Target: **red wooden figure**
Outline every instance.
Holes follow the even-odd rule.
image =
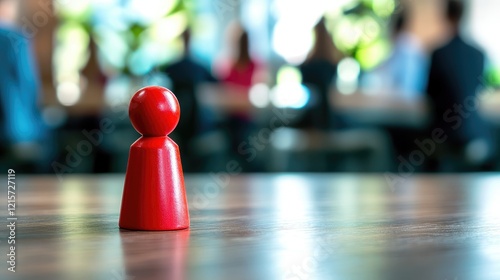
[[[189,215],[179,150],[177,144],[167,136],[177,126],[180,116],[180,105],[172,92],[165,88],[157,86],[152,86],[141,89],[132,96],[129,108],[129,116],[133,126],[143,136],[131,145],[125,180],[119,224],[120,228],[135,230],[176,230],[189,228]]]

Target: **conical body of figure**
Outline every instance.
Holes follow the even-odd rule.
[[[119,223],[120,228],[135,230],[176,230],[189,228],[189,215],[179,150],[177,144],[166,135],[173,131],[179,121],[180,111],[178,102],[174,94],[167,89],[156,86],[150,86],[142,89],[135,93],[130,102],[129,113],[130,119],[134,127],[143,136],[131,145],[125,181]]]

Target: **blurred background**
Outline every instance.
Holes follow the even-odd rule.
[[[128,103],[133,93],[146,85],[160,85],[172,89],[181,104],[181,120],[172,137],[180,146],[184,172],[394,172],[398,173],[494,171],[499,169],[500,157],[496,146],[500,125],[500,41],[496,30],[500,23],[500,2],[495,0],[446,1],[430,0],[213,0],[79,0],[0,0],[0,116],[0,166],[24,173],[118,173],[126,170],[129,147],[139,136],[127,119]]]

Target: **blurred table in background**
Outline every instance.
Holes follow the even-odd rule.
[[[369,95],[361,93],[357,93],[349,95],[343,95],[333,91],[330,98],[332,110],[346,118],[353,123],[367,125],[382,126],[396,126],[416,128],[420,128],[425,127],[429,120],[429,113],[426,99],[424,98],[413,100],[398,99],[393,96],[385,95]]]
[[[249,100],[249,95],[248,90],[240,86],[232,86],[213,84],[205,84],[200,87],[196,96],[202,106],[210,108],[215,112],[232,113],[236,112],[243,113],[251,112],[256,109]]]
[[[425,127],[428,123],[430,119],[430,110],[426,98],[411,100],[400,99],[393,96],[380,94],[364,94],[359,92],[351,95],[341,95],[332,90],[331,96],[331,105],[333,109],[342,114],[359,123],[375,125],[392,125],[419,128]],[[493,124],[500,125],[500,93],[497,92],[493,94],[489,93],[485,95],[483,100],[481,100],[479,109],[485,118]]]
[[[424,128],[429,121],[429,110],[427,101],[424,97],[419,99],[409,100],[398,98],[394,95],[367,93],[358,92],[348,95],[340,94],[332,87],[330,100],[332,111],[346,117],[352,122],[365,125],[400,126],[414,128]],[[229,88],[224,86],[216,85],[210,85],[201,87],[198,95],[201,105],[211,108],[215,111],[229,112],[240,111],[246,112],[259,111],[250,102],[248,92],[243,89],[234,87]],[[491,122],[500,126],[500,93],[488,93],[482,101],[480,109],[485,117]]]
[[[358,175],[296,174],[235,176],[227,178],[226,174],[186,176],[186,185],[190,204],[191,230],[171,232],[137,232],[121,230],[117,226],[124,176],[64,176],[60,182],[55,176],[31,177],[17,174],[17,273],[9,273],[5,262],[0,272],[0,279],[191,279],[474,279],[500,279],[500,187],[500,175],[415,176],[391,186],[388,182],[394,181],[381,175]],[[1,226],[1,253],[7,254],[7,226]],[[7,201],[5,188],[0,197],[3,202]],[[7,224],[5,207],[1,219]]]

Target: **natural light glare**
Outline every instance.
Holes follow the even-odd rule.
[[[497,34],[500,23],[500,18],[497,13],[500,9],[500,1],[496,0],[477,0],[475,1],[470,1],[469,23],[466,27],[466,31],[472,38],[476,42],[486,51],[493,65],[500,68],[500,37],[492,34]]]
[[[355,59],[347,57],[349,58],[345,58],[339,62],[338,67],[338,75],[340,79],[347,82],[352,81],[354,81],[358,79],[360,72],[360,65]]]
[[[375,13],[379,16],[384,17],[390,16],[394,11],[396,7],[396,5],[395,0],[373,0],[373,9]]]
[[[252,87],[249,92],[249,99],[252,105],[258,108],[264,108],[268,106],[270,102],[270,97],[269,95],[270,91],[269,87],[265,84],[257,84],[253,86]]]
[[[356,4],[360,1],[358,0],[338,0],[334,1],[328,0],[324,0],[325,8],[326,13],[331,14],[335,14],[338,12],[342,11],[343,9],[347,9]]]
[[[63,83],[58,84],[56,93],[58,101],[63,105],[66,106],[72,106],[76,104],[80,99],[81,95],[81,90],[79,86],[75,83],[71,82],[63,82]]]
[[[57,198],[53,199],[58,199],[61,206],[60,212],[61,210],[62,215],[74,217],[76,215],[80,215],[85,207],[85,204],[87,199],[84,194],[85,190],[85,184],[81,181],[69,179],[62,182],[61,190]]]
[[[56,10],[61,13],[68,16],[77,17],[81,16],[87,12],[90,8],[90,7],[92,0],[81,0],[77,1],[65,0],[58,0],[53,2]]]
[[[370,16],[364,16],[360,18],[359,18],[356,23],[358,25],[358,29],[362,31],[362,33],[359,41],[361,45],[366,45],[371,43],[381,37],[382,29],[379,23],[374,17]]]
[[[312,47],[313,43],[313,37],[312,26],[303,25],[300,21],[292,20],[281,20],[274,26],[273,38],[272,43],[276,53],[283,57],[288,63],[295,64],[301,64],[306,58],[308,53]]]
[[[151,23],[166,15],[178,4],[178,0],[129,0],[128,2],[127,9],[132,12],[129,14],[135,19],[144,23]]]
[[[498,186],[499,177],[492,176],[490,177],[486,177],[480,181],[481,188],[482,192],[480,192],[481,196],[477,198],[480,203],[478,204],[480,209],[479,214],[480,216],[478,217],[480,222],[488,224],[493,224],[497,223],[500,219],[500,204],[497,202],[500,198],[500,189]]]
[[[329,1],[321,0],[310,0],[306,1],[302,0],[274,0],[274,10],[276,17],[280,19],[291,20],[298,22],[303,25],[312,26],[315,24],[324,13]]]
[[[336,85],[337,88],[339,92],[340,93],[344,95],[349,95],[353,94],[357,91],[358,87],[358,84],[355,82],[346,82],[341,80],[337,80]]]
[[[340,61],[338,65],[338,75],[336,84],[339,92],[346,95],[353,94],[357,90],[358,86],[358,80],[361,70],[359,63],[355,59],[347,57]]]
[[[474,219],[480,228],[498,228],[498,222],[500,219],[500,205],[498,202],[500,198],[500,188],[498,188],[499,176],[487,176],[481,180],[476,187],[480,187],[481,191],[479,196],[475,197],[475,202],[479,208],[478,217]],[[483,256],[498,263],[500,260],[500,244],[491,241],[490,238],[481,238],[479,243],[480,245],[480,251]]]
[[[296,83],[302,83],[302,77],[301,72],[297,68],[292,66],[286,65],[287,66],[283,66],[278,70],[277,75],[277,84]]]
[[[272,45],[277,54],[284,58],[288,63],[295,64],[301,64],[306,58],[308,53],[312,47],[314,42],[313,33],[314,26],[325,13],[328,8],[334,9],[330,1],[320,0],[311,0],[307,1],[299,0],[275,0],[273,7],[277,22],[274,28],[272,38]]]
[[[302,85],[302,76],[298,68],[291,66],[287,65],[280,68],[277,73],[277,79],[276,77],[277,85],[271,90],[271,102],[275,107],[282,108],[293,108],[297,109],[305,107],[308,103],[310,99],[310,92],[306,87]]]
[[[363,46],[365,47],[360,48],[356,54],[356,58],[360,65],[364,69],[370,69],[378,65],[386,58],[390,51],[390,45],[387,41],[382,39],[379,39],[374,42],[368,46]]]
[[[169,42],[177,38],[186,28],[188,22],[186,14],[180,12],[165,18],[163,18],[154,23],[146,32],[149,38],[163,42]]]
[[[275,86],[271,92],[271,101],[273,105],[278,108],[288,108],[299,109],[304,107],[308,104],[310,97],[310,92],[306,87],[299,83],[287,83]]]
[[[88,0],[73,2],[66,0],[58,0],[55,4],[61,22],[57,35],[57,45],[54,57],[54,62],[57,82],[68,81],[74,81],[75,77],[82,68],[88,57],[89,42],[80,38],[92,36],[99,48],[99,60],[101,66],[106,73],[121,74],[143,75],[149,73],[153,68],[167,63],[177,59],[182,51],[182,45],[179,37],[188,24],[188,4],[177,0]],[[74,33],[77,31],[85,35],[80,37],[70,36],[70,31]]]
[[[357,17],[352,15],[348,15],[350,16],[345,16],[340,19],[335,26],[334,32],[335,36],[335,43],[340,49],[344,51],[351,50],[356,47],[360,40],[363,33],[362,26],[357,23]]]
[[[68,80],[77,81],[79,70],[83,67],[86,62],[88,51],[89,37],[83,26],[73,23],[62,24],[57,30],[56,35],[57,45],[54,52],[54,63],[57,65],[55,74],[57,82],[67,81]]]
[[[310,181],[305,180],[299,176],[286,175],[282,175],[271,181],[276,192],[274,204],[277,209],[276,222],[285,225],[300,228],[302,223],[306,220],[313,210],[314,205],[310,203],[311,199],[311,188]],[[291,268],[304,265],[308,266],[310,261],[315,262],[313,254],[318,248],[317,239],[312,235],[312,231],[296,230],[281,230],[276,233],[276,240],[281,250],[276,250],[275,257],[276,266],[282,271],[284,276],[289,274],[293,275],[293,272],[289,273]],[[312,280],[317,278],[313,270],[309,275]],[[292,279],[289,276],[285,279]]]
[[[312,207],[309,197],[311,193],[310,185],[310,181],[306,180],[302,177],[293,175],[282,175],[276,177],[271,183],[276,186],[277,194],[275,204],[278,209],[279,216],[281,222],[298,222],[305,219]]]

